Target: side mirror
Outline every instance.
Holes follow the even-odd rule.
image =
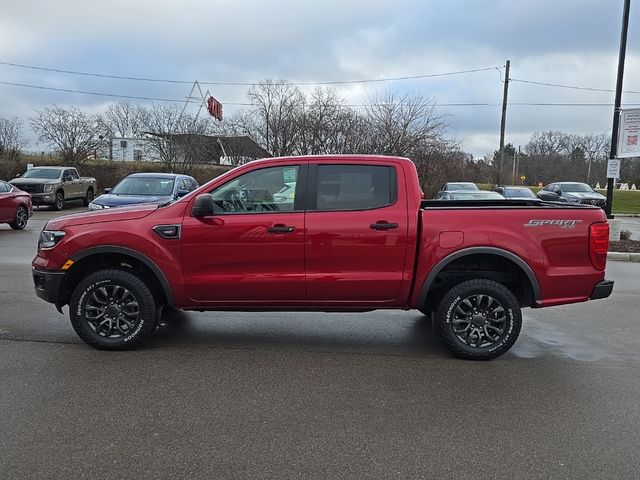
[[[214,211],[213,200],[211,194],[201,194],[196,197],[195,201],[191,210],[191,215],[194,217],[201,217],[213,215]]]
[[[72,181],[72,178],[69,176],[63,176],[63,182],[68,182]]]
[[[111,192],[112,188],[105,188],[104,190],[104,194],[109,194]]]
[[[177,197],[182,197],[189,193],[189,190],[183,189],[178,189],[176,193]]]

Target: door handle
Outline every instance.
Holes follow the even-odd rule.
[[[398,228],[398,224],[396,223],[391,223],[384,221],[377,221],[379,222],[370,225],[370,228],[376,230],[386,230]]]
[[[277,224],[277,225],[272,226],[267,228],[267,232],[272,234],[285,233],[290,233],[295,231],[295,227]]]

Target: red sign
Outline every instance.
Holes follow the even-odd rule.
[[[218,120],[221,121],[223,116],[222,111],[222,104],[213,97],[211,95],[207,100],[207,109],[210,115],[211,115]]]

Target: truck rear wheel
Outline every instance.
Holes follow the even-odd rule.
[[[437,334],[451,353],[460,358],[476,360],[487,360],[495,358],[507,352],[516,341],[521,328],[522,318],[519,303],[511,291],[498,282],[482,279],[475,279],[459,283],[449,290],[441,300],[434,319],[434,326]]]
[[[83,205],[86,207],[91,203],[94,198],[94,195],[93,188],[89,187],[91,188],[88,188],[85,198],[83,200]]]
[[[75,288],[70,301],[70,317],[73,328],[81,339],[95,348],[107,350],[122,350],[134,348],[142,343],[155,331],[158,315],[158,309],[153,294],[143,280],[133,273],[118,269],[106,269],[87,275]]]

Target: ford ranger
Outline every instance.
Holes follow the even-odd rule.
[[[228,172],[171,204],[130,207],[71,215],[51,220],[43,229],[32,267],[36,294],[59,309],[68,304],[71,323],[77,334],[88,344],[100,349],[119,350],[138,346],[155,331],[162,306],[191,310],[367,312],[376,309],[415,309],[432,317],[436,333],[453,355],[468,359],[490,359],[505,353],[517,340],[522,324],[521,308],[539,308],[608,297],[614,285],[604,277],[610,227],[602,210],[588,205],[551,203],[535,200],[424,201],[415,166],[409,159],[383,156],[334,155],[276,158],[251,162]],[[295,185],[295,192],[283,200],[273,196],[287,185]]]

